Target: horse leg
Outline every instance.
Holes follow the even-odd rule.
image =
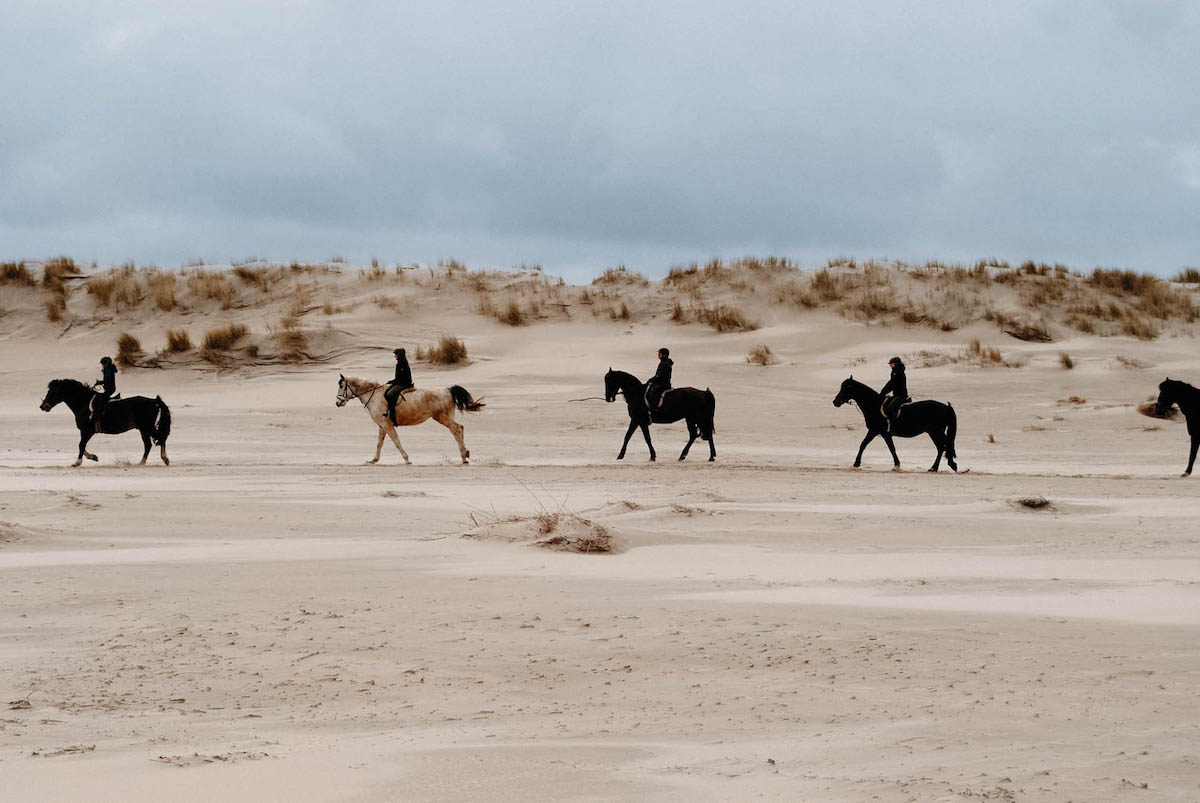
[[[140,431],[144,447],[144,453],[139,465],[145,465],[152,445],[150,436],[144,431]]]
[[[928,472],[935,473],[939,470],[942,458],[945,448],[945,441],[943,437],[937,435],[932,431],[928,433],[937,450],[937,454],[934,463]]]
[[[1183,476],[1190,476],[1192,472],[1197,455],[1198,450],[1200,450],[1200,435],[1192,436],[1189,461],[1187,468]]]
[[[459,449],[461,461],[465,465],[469,464],[469,451],[466,449],[463,437],[464,428],[460,423],[453,418],[453,413],[443,417],[435,417],[435,420],[447,427],[455,439]]]
[[[622,447],[617,457],[618,461],[624,459],[629,441],[633,433],[638,426],[635,420],[631,419],[630,423],[625,436]]]
[[[861,459],[867,445],[875,438],[878,433],[870,429],[860,445],[853,467],[857,468],[861,467]]]
[[[83,457],[86,451],[86,445],[92,436],[92,434],[83,429],[81,432],[79,446],[79,451],[77,459],[72,465],[72,467],[78,467],[82,462]]]
[[[166,451],[165,444],[160,444],[160,456],[163,463],[168,466],[170,465],[170,461],[167,455]]]
[[[376,453],[373,459],[367,461],[368,464],[373,464],[378,463],[381,453],[382,445],[386,436],[384,427],[380,426],[378,434]]]
[[[895,449],[893,438],[890,433],[881,433],[892,456],[894,461],[894,470],[898,470],[901,464]]]
[[[385,430],[401,454],[404,460],[406,465],[411,465],[411,461],[407,453],[399,440],[396,427],[392,426],[389,421]],[[381,444],[382,442],[382,435],[381,437]]]
[[[92,453],[88,452],[85,447],[83,454],[83,456],[93,461],[98,461],[98,457]]]
[[[689,435],[689,439],[678,459],[682,461],[685,459],[692,445],[698,436],[699,432],[698,427],[694,426],[691,421],[687,421],[687,426]]]
[[[652,462],[656,461],[656,454],[650,438],[649,427],[649,422],[639,424],[650,452],[650,456],[649,460]]]
[[[709,462],[714,462],[716,456],[715,443],[714,438],[710,435],[709,439],[710,453]]]

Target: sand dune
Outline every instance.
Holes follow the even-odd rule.
[[[0,775],[10,800],[744,799],[1021,800],[1193,799],[1198,791],[1195,667],[1200,656],[1200,503],[1193,480],[1180,479],[1188,445],[1183,420],[1153,420],[1136,411],[1166,375],[1198,383],[1192,285],[1106,287],[1105,280],[989,267],[986,281],[971,267],[833,265],[826,277],[764,261],[681,271],[664,283],[617,272],[576,288],[532,270],[500,274],[424,268],[242,265],[244,276],[212,268],[175,279],[172,305],[155,271],[116,271],[111,289],[87,291],[92,270],[0,284],[0,477],[0,571],[7,603],[0,609]],[[419,387],[464,386],[489,406],[462,419],[473,465],[461,467],[452,435],[434,422],[399,432],[413,466],[386,443],[382,463],[370,467],[376,432],[360,406],[334,407],[338,373],[387,379],[392,347],[429,348],[444,334],[462,339],[468,359],[452,366],[413,362]],[[172,408],[171,466],[139,466],[136,433],[93,440],[100,462],[71,470],[77,436],[67,411],[37,409],[50,378],[89,379],[123,332],[140,343],[118,378],[124,395],[161,395]],[[601,395],[608,366],[648,376],[662,344],[676,356],[676,383],[714,390],[719,460],[674,461],[687,436],[682,426],[653,428],[658,464],[636,436],[623,463],[614,461],[627,421],[622,404],[567,400]],[[913,396],[951,401],[959,414],[959,475],[925,473],[935,454],[928,439],[898,441],[900,473],[879,441],[850,469],[863,429],[859,411],[830,403],[848,374],[878,388],[894,353],[907,357]],[[616,547],[597,555],[543,548],[540,516],[560,515],[568,541],[602,527]],[[204,351],[205,333],[235,323],[248,329],[231,348]],[[167,352],[167,330],[187,330],[191,348]],[[1088,334],[1080,322],[1093,302],[1105,305]],[[746,359],[762,343],[774,356],[764,367]],[[47,320],[47,296],[65,300],[58,321]],[[1051,503],[1037,511],[1015,502],[1033,495]]]

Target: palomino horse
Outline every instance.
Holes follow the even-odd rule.
[[[1192,472],[1200,445],[1200,390],[1185,382],[1168,378],[1159,385],[1160,392],[1156,405],[1156,415],[1161,417],[1166,416],[1172,407],[1177,404],[1185,417],[1191,441],[1188,465],[1183,476],[1189,476]]]
[[[850,377],[843,382],[833,403],[837,408],[852,400],[860,407],[868,432],[861,444],[854,463],[855,468],[860,467],[863,453],[867,445],[878,435],[882,436],[892,455],[895,469],[899,470],[900,464],[892,438],[894,436],[907,438],[928,434],[937,449],[937,457],[929,472],[937,472],[944,454],[951,469],[957,472],[955,444],[957,425],[956,413],[951,405],[931,400],[920,401],[905,405],[890,434],[885,416],[881,410],[882,396],[870,387]]]
[[[388,416],[388,406],[383,394],[388,386],[356,378],[350,378],[340,375],[336,405],[341,408],[349,401],[356,398],[361,401],[373,421],[379,427],[376,454],[368,463],[379,462],[385,437],[390,437],[407,465],[412,463],[397,435],[396,426],[414,426],[431,418],[449,429],[457,443],[463,464],[468,464],[470,452],[466,449],[463,438],[463,426],[455,419],[455,410],[475,412],[481,410],[485,404],[472,398],[469,392],[457,385],[442,390],[412,389],[404,392],[402,400],[398,400],[396,407],[397,424],[394,426]]]
[[[171,417],[169,409],[160,397],[152,398],[136,396],[109,401],[99,423],[99,431],[103,434],[118,434],[137,428],[143,440],[144,452],[140,464],[145,464],[153,442],[160,446],[160,456],[164,464],[169,465],[165,444],[170,433]],[[47,393],[39,408],[47,412],[63,401],[72,411],[80,435],[78,458],[71,466],[78,467],[85,456],[94,461],[99,459],[85,448],[97,430],[91,423],[91,403],[100,394],[84,383],[73,379],[56,379],[49,383]]]
[[[617,460],[623,459],[630,439],[634,431],[640,427],[650,452],[650,461],[656,461],[656,454],[650,438],[649,427],[650,423],[673,423],[685,418],[689,435],[689,439],[678,459],[684,461],[695,439],[700,438],[709,442],[710,450],[709,461],[714,461],[716,456],[714,434],[715,397],[709,389],[703,391],[690,387],[673,388],[667,391],[651,417],[645,398],[646,384],[627,372],[615,371],[610,367],[605,376],[605,400],[610,403],[614,402],[619,391],[625,397],[630,422]]]

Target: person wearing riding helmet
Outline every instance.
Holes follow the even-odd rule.
[[[881,394],[884,398],[882,408],[888,423],[888,433],[892,432],[902,406],[910,401],[908,394],[905,367],[900,357],[892,357],[889,363],[891,370],[891,375],[888,381],[882,389]],[[887,398],[890,392],[891,397]]]
[[[116,391],[116,383],[115,378],[118,370],[109,356],[103,356],[100,361],[102,368],[102,377],[92,387],[100,386],[100,394],[95,397],[92,404],[92,411],[91,422],[95,431],[100,432],[99,425],[109,401]]]
[[[647,383],[646,398],[648,408],[652,412],[658,408],[665,393],[671,386],[672,370],[673,362],[669,356],[669,350],[661,347],[658,352],[659,362],[655,374]]]
[[[403,391],[411,389],[413,385],[411,370],[403,348],[398,348],[393,351],[396,359],[396,365],[394,378],[389,383],[384,395],[388,405],[388,419],[396,426],[396,408],[397,400],[403,400]]]

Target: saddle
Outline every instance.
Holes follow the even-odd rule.
[[[103,397],[99,395],[95,395],[89,402],[89,411],[94,413],[95,409],[95,404],[98,399]],[[113,402],[121,400],[121,395],[118,391],[108,398],[109,405]]]
[[[902,412],[903,408],[913,403],[911,398],[907,398],[902,401],[894,397],[890,396],[882,401],[880,411],[886,418],[891,417],[893,412],[897,421]]]

